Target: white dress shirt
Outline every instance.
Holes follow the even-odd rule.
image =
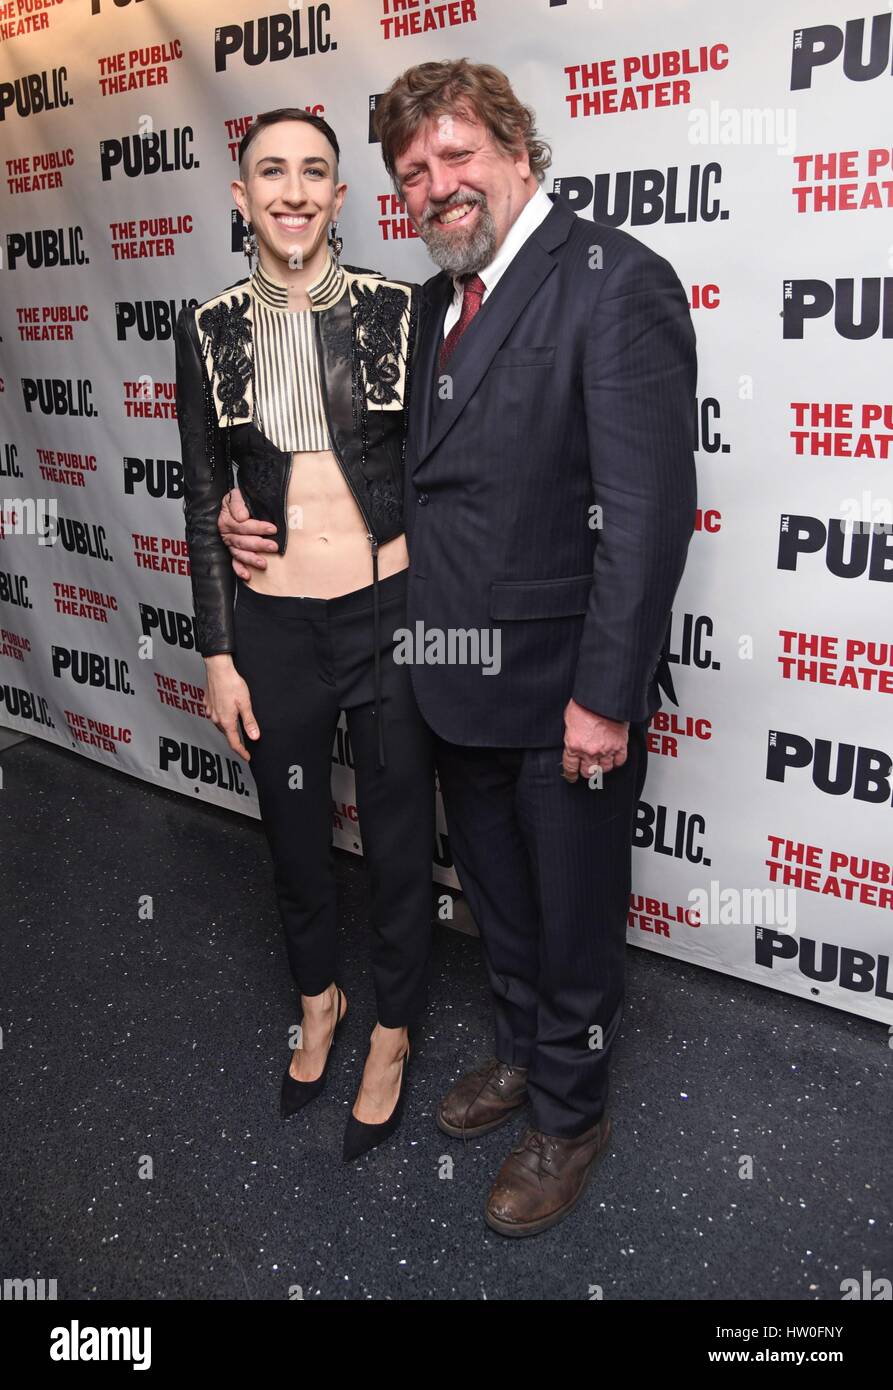
[[[509,229],[503,242],[490,264],[478,272],[485,286],[485,292],[481,300],[483,304],[515,256],[532,233],[552,210],[553,204],[541,185],[525,205]],[[464,294],[464,287],[461,281],[454,277],[454,296],[447,310],[444,322],[444,338],[459,318]]]

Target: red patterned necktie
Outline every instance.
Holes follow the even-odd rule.
[[[468,326],[479,311],[486,286],[477,274],[465,277],[463,297],[459,318],[443,341],[439,356],[439,368],[442,372]]]

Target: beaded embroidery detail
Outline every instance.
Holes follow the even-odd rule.
[[[204,337],[203,348],[205,360],[210,359],[216,394],[226,416],[231,420],[235,418],[248,418],[251,413],[246,398],[246,387],[252,376],[252,363],[247,349],[252,341],[252,328],[248,313],[250,306],[250,296],[244,292],[239,299],[234,295],[227,301],[219,300],[200,314],[196,322]]]
[[[353,308],[355,327],[356,360],[365,380],[367,399],[372,406],[382,408],[399,401],[398,385],[402,374],[403,351],[401,345],[401,328],[409,296],[399,288],[380,284],[369,286],[357,283],[355,287],[355,301]]]

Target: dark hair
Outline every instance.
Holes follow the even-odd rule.
[[[286,121],[302,121],[311,125],[322,133],[333,148],[336,158],[334,175],[337,182],[340,150],[337,138],[331,126],[322,118],[299,108],[281,108],[259,114],[240,141],[238,148],[238,161],[241,176],[243,169],[243,161],[251,144],[261,129]]]
[[[535,112],[517,98],[505,73],[492,65],[472,63],[464,58],[455,60],[429,61],[409,68],[396,79],[377,103],[373,120],[387,171],[396,185],[395,161],[411,142],[421,125],[430,118],[453,112],[464,117],[471,116],[489,130],[496,143],[507,153],[526,148],[532,173],[541,184],[551,161],[551,148],[539,135],[535,126]]]

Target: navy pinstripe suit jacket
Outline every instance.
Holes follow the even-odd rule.
[[[426,722],[443,738],[466,745],[525,747],[561,746],[568,698],[613,720],[647,720],[661,705],[658,679],[673,692],[664,650],[669,618],[694,525],[697,496],[694,458],[696,343],[685,293],[670,263],[622,230],[582,220],[554,197],[552,210],[523,245],[470,325],[448,364],[448,380],[438,377],[437,356],[453,280],[442,271],[424,285],[422,319],[411,395],[406,484],[410,631],[499,629],[499,674],[485,674],[482,665],[425,664],[416,645],[411,679]]]

